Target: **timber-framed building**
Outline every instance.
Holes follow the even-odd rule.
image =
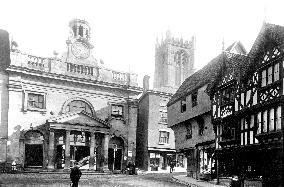
[[[283,180],[283,109],[283,71],[284,49],[284,28],[280,26],[266,23],[265,22],[249,53],[247,56],[234,54],[224,54],[227,56],[221,61],[223,62],[216,77],[207,90],[210,95],[212,103],[212,120],[216,137],[216,149],[215,153],[217,165],[217,177],[226,177],[236,175],[242,180],[245,186],[249,185],[264,186],[283,186]]]

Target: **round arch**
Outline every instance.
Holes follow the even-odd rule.
[[[25,132],[23,136],[24,142],[24,156],[25,160],[24,163],[25,167],[34,167],[43,166],[44,150],[44,135],[41,131],[37,130],[29,130]]]
[[[86,104],[85,108],[90,108],[87,110],[90,110],[90,112],[86,111],[87,113],[91,113],[92,116],[96,116],[96,115],[93,105],[87,100],[83,98],[77,97],[73,97],[75,98],[71,98],[65,101],[61,109],[61,113],[63,114],[69,112],[70,112],[70,107],[68,110],[68,108],[70,104],[70,103],[74,102],[72,103],[76,102],[84,104]]]
[[[122,166],[124,157],[125,147],[125,143],[123,138],[116,136],[112,136],[110,139],[109,143],[108,156],[108,168],[111,170],[122,170]]]

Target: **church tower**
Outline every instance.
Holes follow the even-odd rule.
[[[195,43],[195,39],[193,36],[191,41],[184,41],[182,38],[178,39],[171,37],[170,31],[167,31],[166,35],[166,39],[161,41],[160,44],[157,40],[155,51],[155,65],[154,82],[153,86],[155,90],[166,92],[174,93],[176,91],[186,78],[193,74],[194,70],[194,57]]]

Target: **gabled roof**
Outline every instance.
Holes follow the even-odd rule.
[[[210,97],[216,91],[221,84],[222,78],[225,76],[230,74],[233,78],[233,80],[237,80],[238,82],[238,79],[249,67],[251,60],[248,56],[244,55],[231,53],[226,52],[224,53],[226,56],[226,61],[221,65],[223,65],[217,77],[211,80],[211,81],[208,85],[206,91]]]
[[[247,53],[247,52],[243,44],[239,41],[236,41],[228,47],[225,51],[231,53],[246,55]]]
[[[278,45],[283,45],[284,43],[284,27],[282,26],[277,25],[268,23],[264,23],[248,55],[252,58],[256,57],[262,50],[265,46],[265,44],[268,40],[273,42]]]
[[[260,32],[255,42],[248,55],[241,54],[237,54],[231,53],[236,50],[239,51],[247,52],[243,46],[240,42],[236,42],[231,45],[221,54],[212,60],[205,66],[200,70],[195,73],[186,79],[173,96],[169,101],[167,107],[173,104],[181,98],[186,96],[190,94],[197,89],[206,84],[209,83],[209,84],[206,90],[210,95],[214,92],[218,84],[224,73],[225,68],[229,71],[234,71],[234,77],[244,77],[250,70],[253,65],[252,59],[257,56],[263,47],[267,39],[274,41],[278,45],[284,45],[284,27],[268,23],[264,23]]]
[[[272,45],[277,46],[283,46],[281,47],[284,53],[284,27],[282,26],[272,24],[268,23],[264,23],[248,55],[251,59],[250,64],[247,64],[247,67],[243,69],[242,77],[240,78],[244,79],[248,78],[248,74],[252,73],[256,68],[256,62],[259,58],[263,57],[263,53],[265,52],[266,48]]]
[[[90,126],[95,126],[105,128],[110,128],[110,124],[103,120],[93,116],[84,111],[79,111],[81,112],[77,112],[67,113],[53,117],[48,120],[46,120],[50,123],[61,123],[76,124],[80,124]]]
[[[169,106],[173,104],[181,98],[192,93],[192,92],[210,82],[210,80],[211,80],[217,76],[221,68],[224,56],[223,52],[208,63],[208,64],[198,71],[196,72],[185,80],[176,92],[172,97],[168,103],[167,106]]]
[[[215,88],[223,75],[223,74],[225,70],[230,71],[234,71],[234,76],[236,76],[241,73],[240,67],[241,67],[249,61],[249,59],[247,56],[240,54],[236,54],[227,52],[223,52],[212,60],[205,66],[200,70],[195,73],[186,79],[177,91],[170,100],[167,105],[168,106],[169,106],[173,104],[181,98],[191,94],[199,88],[205,85],[206,84],[208,84],[206,90],[210,96],[212,94],[211,93]],[[239,69],[239,72],[234,70]]]

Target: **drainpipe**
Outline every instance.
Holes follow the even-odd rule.
[[[216,151],[216,171],[217,179],[217,183],[215,184],[219,185],[220,181],[219,180],[219,166],[218,155]]]

